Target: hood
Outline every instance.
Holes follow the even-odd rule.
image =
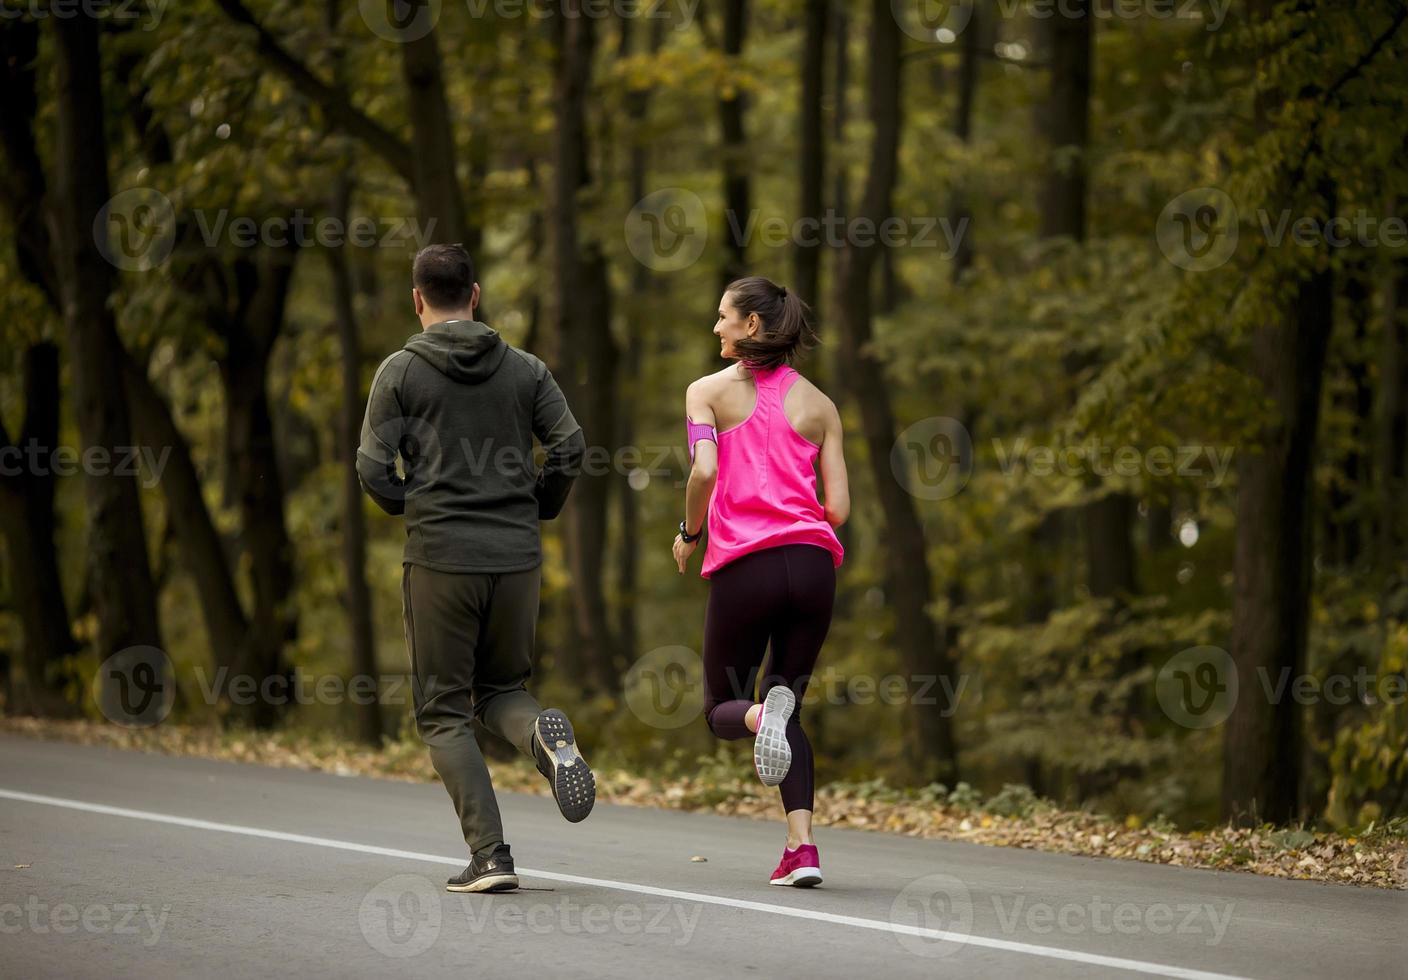
[[[462,383],[480,383],[492,376],[499,367],[507,353],[508,347],[497,333],[480,321],[451,320],[433,324],[406,342],[404,348],[423,359],[442,374],[454,381]]]

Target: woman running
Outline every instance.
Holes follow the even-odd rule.
[[[849,495],[839,415],[832,401],[788,365],[795,355],[816,343],[804,301],[764,277],[748,277],[732,282],[723,294],[714,331],[731,366],[691,383],[686,394],[687,433],[693,462],[686,490],[685,513],[673,553],[681,574],[707,527],[708,541],[701,574],[710,581],[704,637],[705,712],[710,731],[722,739],[754,738],[754,765],[764,785],[780,785],[787,823],[787,845],[771,884],[810,887],[822,880],[811,828],[814,784],[812,751],[800,723],[800,704],[831,622],[837,568],[844,551],[833,529],[848,519]],[[755,699],[759,673],[769,642],[772,650],[759,701]],[[815,466],[819,457],[826,504],[818,501]]]

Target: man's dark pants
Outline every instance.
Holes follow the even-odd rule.
[[[534,722],[542,708],[524,687],[530,675],[539,597],[541,568],[511,573],[448,573],[406,563],[403,573],[403,603],[407,643],[412,665],[414,705],[418,730],[459,816],[465,840],[473,854],[503,842],[502,822],[486,764],[475,737],[473,720],[532,757]]]

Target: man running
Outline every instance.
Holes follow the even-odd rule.
[[[403,610],[417,728],[458,814],[472,860],[464,872],[446,882],[449,892],[481,892],[513,889],[518,883],[489,774],[474,734],[474,720],[531,756],[550,783],[560,811],[572,823],[586,818],[595,801],[594,777],[577,749],[571,724],[561,710],[544,710],[527,691],[539,601],[541,553],[539,521],[555,518],[563,507],[585,451],[584,437],[552,375],[537,357],[513,347],[474,316],[481,296],[471,257],[461,245],[434,245],[421,250],[414,260],[412,299],[423,330],[381,364],[373,379],[356,461],[363,488],[385,512],[404,516],[407,536],[403,558]],[[547,454],[540,470],[532,462],[534,436]]]

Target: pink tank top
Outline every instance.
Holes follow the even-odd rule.
[[[782,366],[752,372],[757,391],[755,408],[744,422],[718,433],[718,477],[707,516],[708,540],[701,574],[707,578],[720,567],[750,552],[792,544],[812,544],[830,551],[838,567],[845,553],[819,502],[814,465],[820,449],[794,429],[784,413],[784,396],[799,376],[791,367]]]

